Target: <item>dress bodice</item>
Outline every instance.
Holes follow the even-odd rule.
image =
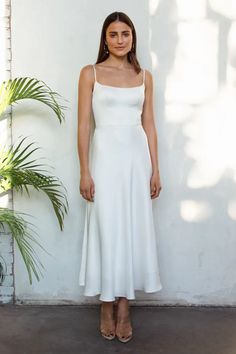
[[[104,85],[97,82],[96,77],[96,70],[94,65],[93,65],[95,77],[95,81],[94,86],[92,100],[92,106],[94,117],[96,127],[102,126],[113,125],[134,125],[141,124],[141,115],[143,108],[144,98],[145,92],[145,71],[143,68],[143,82],[141,85],[133,87],[119,87]]]

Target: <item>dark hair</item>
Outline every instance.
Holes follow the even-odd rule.
[[[136,46],[137,38],[135,29],[132,21],[131,20],[125,13],[121,12],[114,12],[109,15],[106,18],[103,24],[100,41],[100,44],[99,51],[97,59],[96,64],[100,63],[106,60],[109,55],[109,52],[107,52],[107,47],[105,43],[106,33],[106,31],[111,22],[117,21],[117,20],[125,23],[130,27],[132,31],[133,41],[131,50],[128,53],[127,58],[128,56],[128,62],[132,64],[136,72],[138,73],[142,70],[141,69],[140,65],[136,56]]]

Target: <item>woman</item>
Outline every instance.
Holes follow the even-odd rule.
[[[79,285],[85,286],[84,295],[93,296],[100,294],[101,306],[100,332],[107,340],[116,337],[124,343],[132,338],[132,328],[129,313],[129,299],[135,299],[134,291],[156,292],[162,288],[159,274],[152,208],[152,199],[159,197],[161,186],[158,164],[157,133],[154,122],[152,95],[153,96],[152,74],[147,70],[141,69],[136,56],[136,34],[134,26],[129,17],[121,12],[114,12],[105,19],[102,30],[98,58],[95,65],[87,65],[82,68],[80,74],[78,92],[78,150],[80,162],[80,193],[86,201],[86,213]],[[90,151],[91,114],[93,110],[95,127]],[[117,315],[114,319],[114,304],[117,299]]]

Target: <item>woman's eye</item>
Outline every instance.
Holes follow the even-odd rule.
[[[112,38],[116,36],[116,34],[110,34],[110,38],[111,36]],[[129,33],[125,33],[124,36],[127,37],[130,35]]]

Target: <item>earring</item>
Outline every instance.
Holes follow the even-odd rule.
[[[105,42],[104,45],[104,51],[107,55],[109,53],[108,48]]]

